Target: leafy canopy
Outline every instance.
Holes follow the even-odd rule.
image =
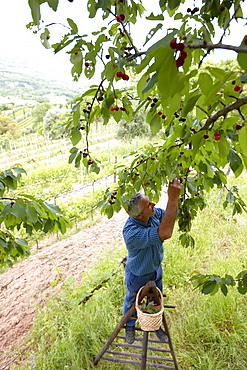
[[[107,189],[103,200],[99,205],[109,218],[123,207],[127,208],[127,200],[137,191],[143,191],[156,202],[164,185],[177,176],[184,184],[179,205],[178,220],[181,243],[186,246],[194,246],[194,240],[190,234],[191,224],[198,211],[206,206],[206,193],[216,186],[227,189],[224,207],[231,205],[234,214],[246,211],[246,205],[239,195],[236,187],[228,188],[225,168],[229,167],[237,178],[247,167],[247,127],[246,123],[247,101],[245,82],[247,82],[247,52],[246,11],[243,0],[203,0],[197,7],[189,8],[191,2],[184,0],[157,0],[153,2],[159,9],[158,14],[145,12],[145,2],[138,0],[87,0],[88,17],[94,19],[98,13],[102,15],[102,28],[95,21],[95,30],[89,35],[81,35],[78,26],[73,19],[68,18],[64,34],[61,39],[50,45],[50,39],[54,23],[41,30],[41,41],[46,48],[53,48],[54,52],[67,51],[72,65],[71,72],[74,80],[79,80],[82,74],[90,80],[98,70],[102,70],[99,83],[92,86],[77,99],[72,110],[72,117],[65,128],[70,131],[72,147],[70,152],[69,163],[74,162],[76,166],[83,165],[98,173],[100,169],[98,159],[92,157],[87,146],[87,156],[83,157],[79,148],[81,137],[90,135],[90,127],[97,117],[102,117],[106,125],[110,120],[131,122],[140,109],[145,109],[147,122],[153,135],[157,135],[157,142],[152,142],[140,151],[132,153],[133,161],[129,167],[119,169],[118,182],[114,188]],[[236,51],[237,68],[205,63],[205,57],[216,48]],[[33,21],[29,26],[40,29],[41,20],[40,5],[45,2],[56,12],[59,6],[59,0],[29,0]],[[146,39],[141,49],[138,38],[134,39],[132,31],[138,29],[141,19],[152,21],[152,28],[146,30]],[[227,34],[233,32],[236,22],[242,24],[242,40],[240,45],[228,45],[223,42]],[[85,122],[85,129],[81,131],[81,121]],[[158,41],[153,41],[158,34],[162,35]],[[135,75],[135,79],[130,78],[131,73]],[[82,14],[82,23],[86,15]],[[246,292],[246,286],[240,292]]]
[[[46,233],[59,230],[64,234],[69,224],[68,220],[61,214],[59,207],[26,194],[17,194],[16,191],[22,175],[26,173],[24,169],[20,166],[15,167],[4,171],[0,173],[0,222],[2,226],[0,232],[0,267],[12,266],[13,262],[18,260],[18,258],[28,256],[30,252],[27,240],[21,238],[15,237],[14,233],[17,230],[24,230],[29,236],[35,231],[42,231]],[[10,191],[14,192],[14,195],[9,195]]]

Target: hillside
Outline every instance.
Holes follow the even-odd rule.
[[[45,76],[40,75],[35,69],[31,70],[14,63],[10,64],[2,59],[0,59],[0,97],[13,96],[23,99],[34,100],[40,102],[44,101],[47,95],[52,94],[65,97],[69,99],[74,96],[82,93],[82,89],[78,83],[76,83],[65,81],[63,82],[51,79]]]

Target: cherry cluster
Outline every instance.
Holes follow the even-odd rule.
[[[129,75],[128,75],[123,72],[120,71],[116,73],[116,74],[118,78],[122,78],[122,79],[127,81],[128,79],[129,81]]]
[[[214,138],[217,142],[218,141],[220,140],[220,136],[219,133],[215,132],[214,134]]]
[[[87,108],[85,108],[83,109],[83,113],[85,113],[89,114],[92,108],[91,103],[87,102]]]
[[[113,192],[111,195],[110,199],[108,199],[108,201],[111,205],[115,203],[116,196],[117,192]]]
[[[147,97],[147,100],[152,101],[154,102],[151,104],[151,108],[152,106],[153,108],[158,101],[158,99],[156,98]]]
[[[81,149],[80,153],[82,154],[83,158],[85,158],[89,156],[89,152],[88,154],[85,150],[84,153]],[[89,157],[87,164],[90,165],[94,163],[94,161],[90,158]]]
[[[121,110],[122,111],[126,111],[126,108],[125,107],[121,107],[115,106],[116,107],[112,107],[111,106],[110,111],[117,111]]]
[[[160,115],[162,119],[165,119],[166,117],[165,113],[164,115],[162,111],[158,111],[158,115]]]
[[[183,42],[179,42],[178,44],[176,39],[173,39],[170,43],[170,47],[175,50],[178,51],[180,51],[180,54],[177,60],[176,61],[176,66],[179,67],[183,65],[186,58],[187,58],[188,54],[189,53],[185,50],[184,49],[185,46]]]
[[[125,19],[125,14],[122,13],[116,16],[116,20],[119,22],[123,22]]]
[[[189,8],[187,8],[187,12],[190,13],[192,14],[190,15],[193,15],[200,10],[199,9],[198,7],[194,7],[193,9]]]

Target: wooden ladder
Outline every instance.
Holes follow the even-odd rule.
[[[125,328],[125,324],[133,314],[135,310],[135,301],[132,306],[123,317],[107,341],[98,354],[94,359],[94,365],[97,365],[100,359],[121,363],[140,365],[140,370],[146,370],[146,368],[157,368],[164,369],[179,370],[178,365],[165,315],[163,312],[162,321],[166,333],[168,337],[168,343],[166,344],[160,342],[159,340],[152,337],[154,335],[152,332],[144,331],[138,327],[134,328],[142,335],[135,338],[135,341],[140,343],[128,344],[124,335],[119,335],[120,331]],[[160,304],[160,297],[154,281],[149,281],[145,286],[139,297],[139,303],[146,297],[155,297],[157,304]],[[176,306],[164,305],[165,308],[173,308]],[[109,356],[103,356],[106,352]],[[163,347],[168,346],[168,349]]]

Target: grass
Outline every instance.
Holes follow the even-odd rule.
[[[165,309],[180,370],[247,370],[247,297],[239,294],[235,288],[230,288],[227,297],[219,292],[215,295],[203,295],[194,288],[190,280],[191,276],[197,273],[209,274],[214,273],[221,275],[228,273],[234,277],[240,271],[246,269],[247,261],[247,250],[246,246],[247,226],[246,214],[231,216],[231,208],[223,209],[221,203],[226,194],[222,193],[220,204],[218,200],[218,191],[213,191],[208,198],[209,207],[201,212],[193,224],[192,233],[196,241],[195,248],[182,248],[178,241],[179,234],[176,229],[172,238],[164,243],[165,249],[165,257],[163,262],[165,303],[175,305],[176,309]],[[28,370],[94,370],[93,360],[120,320],[122,304],[125,291],[123,268],[119,266],[119,261],[126,253],[124,243],[109,246],[109,250],[104,251],[97,266],[83,275],[81,284],[76,284],[70,279],[64,282],[62,292],[49,300],[45,306],[40,309],[29,338],[30,349],[25,352],[26,361],[12,366],[12,370],[22,368]],[[100,360],[96,368],[100,370],[135,370],[137,366],[107,362]],[[108,282],[103,283],[101,288],[95,291],[91,298],[84,304],[77,304],[97,286],[109,278]],[[245,200],[246,178],[240,178],[236,181]],[[117,273],[112,277],[112,271]]]

